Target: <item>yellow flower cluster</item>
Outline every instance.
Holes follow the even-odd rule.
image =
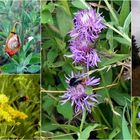
[[[27,118],[28,116],[24,113],[17,110],[16,110],[9,105],[8,104],[8,100],[9,100],[7,96],[3,94],[0,94],[0,121],[12,122],[16,122],[15,121],[16,118],[23,119],[23,120]]]
[[[0,94],[0,104],[2,104],[7,103],[9,99],[8,98],[6,95],[2,94]]]

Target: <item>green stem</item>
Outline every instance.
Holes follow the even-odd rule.
[[[97,13],[99,13],[100,6],[98,6],[97,9]],[[99,0],[98,5],[102,4],[101,3],[101,0]]]
[[[84,122],[85,122],[86,115],[86,111],[85,109],[82,115],[82,118],[80,126],[80,134],[82,131]]]
[[[104,0],[104,1],[106,4],[109,10],[113,17],[116,22],[117,23],[118,23],[118,19],[115,13],[112,8],[113,7],[109,4],[108,0]]]

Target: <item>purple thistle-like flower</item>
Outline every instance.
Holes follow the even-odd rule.
[[[97,63],[100,62],[100,58],[99,58],[97,53],[96,50],[97,49],[92,48],[89,46],[86,45],[88,44],[84,41],[79,42],[81,41],[78,40],[75,40],[74,42],[74,40],[70,42],[70,46],[69,46],[72,53],[72,56],[74,60],[74,63],[79,63],[83,64],[87,66],[88,69],[89,65],[91,67],[97,66]]]
[[[95,79],[93,76],[92,78],[88,78],[83,82],[81,82],[77,84],[74,86],[69,86],[69,87],[66,92],[65,92],[63,96],[61,96],[61,103],[64,104],[68,101],[71,101],[71,105],[75,107],[75,111],[76,115],[79,111],[83,111],[82,112],[86,110],[89,112],[91,112],[91,108],[95,106],[96,103],[98,103],[97,99],[97,95],[93,93],[94,94],[87,94],[86,91],[86,87],[89,86],[95,86],[99,84],[100,78]],[[76,78],[76,79],[80,78],[80,75],[75,75],[72,73],[73,74],[69,77],[66,77],[66,82],[69,84],[72,78]]]
[[[83,10],[76,13],[76,15],[73,20],[74,26],[73,30],[71,31],[70,32],[70,36],[75,39],[82,40],[86,40],[88,42],[93,42],[99,37],[99,33],[105,28],[106,28],[103,22],[103,17],[101,17],[101,15],[96,13],[96,10],[91,9],[89,10]]]

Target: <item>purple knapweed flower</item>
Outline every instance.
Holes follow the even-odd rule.
[[[70,43],[69,47],[72,53],[72,58],[74,59],[74,63],[79,63],[87,66],[88,67],[86,68],[91,67],[97,66],[97,63],[100,62],[100,57],[99,59],[97,52],[95,51],[97,50],[89,46],[86,45],[88,44],[84,41],[79,42],[79,40],[72,40],[74,41],[70,41]]]
[[[91,112],[91,108],[95,106],[96,103],[98,103],[97,98],[96,99],[97,95],[98,94],[92,93],[94,94],[87,94],[86,91],[86,87],[91,86],[95,86],[99,84],[100,78],[97,78],[97,79],[93,77],[91,78],[86,78],[88,77],[84,78],[79,74],[75,75],[73,72],[71,75],[72,76],[66,77],[66,81],[69,85],[69,87],[66,92],[65,92],[63,96],[61,96],[61,103],[64,104],[68,101],[70,101],[72,106],[74,106],[76,115],[79,111],[85,112],[83,111],[88,110],[86,111]]]
[[[99,33],[103,30],[102,29],[106,28],[103,22],[103,17],[101,17],[101,15],[96,13],[96,10],[90,9],[88,10],[84,10],[77,12],[73,20],[74,28],[70,32],[70,36],[75,39],[82,40],[86,40],[88,42],[93,42],[99,37]]]

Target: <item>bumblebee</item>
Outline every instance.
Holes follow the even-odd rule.
[[[72,86],[74,87],[78,85],[78,84],[82,84],[86,81],[86,77],[84,76],[80,76],[82,77],[72,77],[69,82],[69,86],[73,87]]]
[[[29,97],[27,96],[23,96],[19,98],[18,101],[19,102],[25,102],[29,100]]]

